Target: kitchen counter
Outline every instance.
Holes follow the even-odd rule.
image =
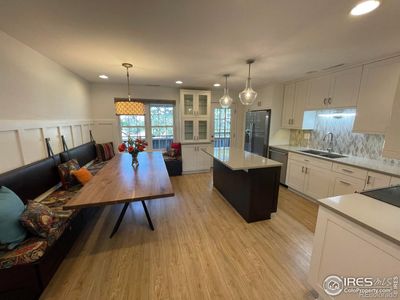
[[[400,169],[398,166],[387,164],[381,161],[370,159],[344,155],[347,157],[341,158],[333,159],[307,153],[301,152],[301,150],[311,150],[308,148],[296,146],[280,145],[275,146],[270,146],[270,148],[282,149],[287,151],[310,156],[325,160],[361,168],[386,174],[391,176],[395,176],[400,177]]]
[[[355,193],[353,194],[346,195],[317,200],[320,205],[327,208],[344,217],[358,224],[391,241],[399,245],[400,245],[400,208],[375,199],[367,196]]]
[[[250,153],[238,148],[227,148],[214,148],[207,150],[202,150],[207,154],[213,157],[213,184],[215,188],[235,209],[248,223],[258,221],[266,220],[271,218],[271,213],[277,212],[281,163]]]
[[[230,147],[221,147],[217,148],[203,149],[204,152],[220,162],[232,170],[245,170],[261,168],[265,168],[278,167],[282,166],[282,163],[251,153],[238,148]]]

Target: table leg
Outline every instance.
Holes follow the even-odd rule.
[[[144,201],[141,201],[142,204],[147,218],[149,225],[152,231],[154,231],[154,227],[148,211],[147,208],[147,207]]]
[[[130,203],[128,202],[126,203],[125,203],[121,212],[115,225],[109,238],[111,239],[116,232],[117,232],[120,225],[125,214],[128,207]]]

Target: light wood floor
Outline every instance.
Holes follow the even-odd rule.
[[[131,205],[117,234],[110,241],[108,237],[122,206],[107,207],[102,210],[81,235],[53,278],[50,284],[42,295],[41,299],[242,299],[310,299],[309,286],[306,281],[312,247],[312,242],[317,213],[317,205],[281,187],[278,212],[270,220],[248,224],[212,189],[212,174],[197,174],[171,178],[176,197],[148,201],[148,207],[156,229],[153,233],[149,230],[141,204],[137,203]]]

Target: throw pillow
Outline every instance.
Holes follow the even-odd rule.
[[[62,185],[62,187],[66,190],[75,185],[79,183],[71,173],[71,171],[76,171],[80,169],[80,166],[76,159],[72,159],[65,163],[58,165],[58,169]]]
[[[107,161],[114,157],[115,155],[112,141],[108,143],[100,144],[96,144],[97,160],[102,161]]]
[[[13,249],[26,238],[27,233],[24,227],[19,223],[19,219],[25,207],[21,199],[12,191],[6,187],[2,186],[0,189],[0,244],[1,244],[9,249]]]
[[[177,156],[181,155],[181,143],[172,143],[170,147],[172,148],[170,149],[175,149],[176,153],[176,157]]]
[[[88,169],[83,167],[76,171],[71,171],[71,174],[76,177],[79,182],[83,185],[84,185],[91,180],[93,176],[88,170]]]
[[[21,214],[20,220],[21,224],[30,232],[35,235],[45,238],[47,238],[54,223],[55,223],[56,219],[52,210],[47,206],[38,202],[32,201],[28,201],[25,211]]]
[[[176,149],[171,149],[173,148],[169,149],[166,153],[167,156],[173,158],[175,158],[177,156],[177,152]]]

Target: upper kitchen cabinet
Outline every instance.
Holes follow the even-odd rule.
[[[184,117],[192,117],[197,116],[204,117],[208,117],[210,113],[211,93],[210,91],[183,90],[180,91],[181,107],[181,115]]]
[[[210,117],[211,95],[211,91],[185,90],[180,90],[180,95],[181,128],[181,142],[209,142],[210,138]]]
[[[357,113],[353,129],[354,132],[374,134],[384,134],[388,126],[391,119],[393,104],[399,82],[400,70],[400,57],[395,57],[397,58],[388,59],[364,65],[359,95],[357,105]],[[392,121],[397,123],[397,120]],[[398,127],[396,127],[398,132]]]
[[[282,127],[289,129],[303,129],[305,130],[314,128],[315,113],[309,112],[312,114],[311,118],[308,117],[309,113],[305,111],[306,100],[307,98],[309,86],[309,80],[298,81],[298,82],[285,85],[284,94],[284,100],[282,116]]]
[[[383,155],[385,157],[396,159],[400,160],[400,133],[399,135],[400,127],[400,76],[398,83],[392,110],[391,119],[388,127],[385,133],[385,141]]]
[[[310,82],[309,92],[306,103],[306,109],[310,110],[314,110],[334,108],[356,107],[360,84],[362,71],[362,67],[356,67],[341,71],[335,72],[330,74],[311,79]]]

